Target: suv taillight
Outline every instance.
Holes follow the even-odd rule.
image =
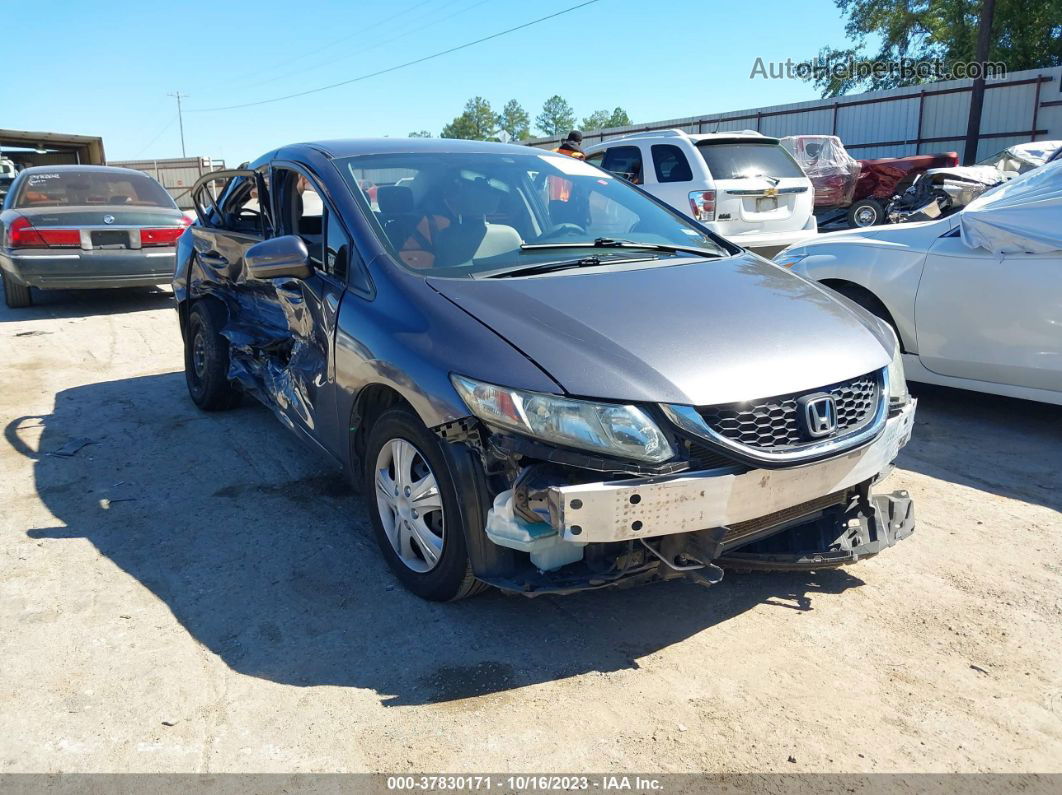
[[[80,247],[81,242],[79,229],[35,228],[27,218],[20,216],[13,220],[8,228],[9,239],[11,248],[40,247]]]
[[[699,221],[714,221],[716,209],[716,191],[713,190],[709,191],[698,191],[690,192],[688,196],[691,209],[692,217]]]

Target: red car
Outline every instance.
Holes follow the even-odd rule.
[[[954,168],[960,163],[957,152],[917,155],[905,157],[856,160],[850,156],[837,136],[803,135],[780,139],[782,143],[800,163],[815,187],[815,213],[820,226],[847,218],[848,227],[864,227],[886,222],[885,205],[895,195],[903,192],[918,174],[932,168]]]

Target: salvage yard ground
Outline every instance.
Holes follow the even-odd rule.
[[[168,291],[49,293],[28,310],[0,309],[0,484],[0,772],[49,771],[467,771],[949,771],[1062,772],[1062,408],[922,387],[915,435],[885,487],[913,493],[919,524],[913,538],[857,567],[812,575],[731,575],[711,591],[686,582],[530,600],[493,593],[450,606],[423,602],[402,589],[376,551],[361,498],[263,408],[249,404],[231,413],[202,415],[186,396],[177,323]]]

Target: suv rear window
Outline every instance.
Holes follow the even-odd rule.
[[[778,178],[801,178],[806,176],[799,166],[786,149],[775,143],[750,142],[723,143],[703,142],[697,144],[698,149],[705,161],[711,174],[714,179],[739,179],[758,176],[768,176]]]
[[[147,176],[137,173],[116,173],[85,171],[43,171],[27,175],[21,185],[17,199],[12,206],[20,208],[58,206],[113,205],[146,206],[176,208],[176,203],[159,183]]]

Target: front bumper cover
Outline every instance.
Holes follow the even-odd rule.
[[[673,476],[554,486],[548,490],[550,522],[566,541],[578,543],[601,543],[634,540],[741,524],[845,491],[886,471],[911,435],[916,404],[913,399],[898,415],[887,420],[885,429],[877,439],[854,451],[822,461],[786,469],[718,470]]]

